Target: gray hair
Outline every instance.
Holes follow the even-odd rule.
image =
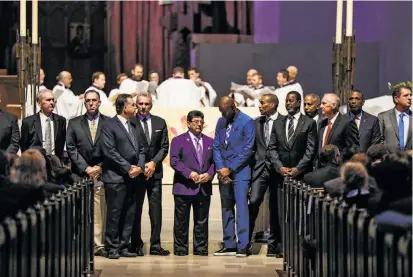
[[[341,105],[341,103],[340,99],[338,95],[334,93],[327,93],[323,95],[326,96],[328,95],[333,97],[334,99],[332,103],[330,104],[335,104],[336,106],[335,111],[338,112]]]
[[[53,92],[51,90],[47,89],[43,89],[39,91],[36,96],[36,100],[39,104],[41,101],[44,93],[49,92],[53,94]]]
[[[12,183],[18,185],[16,186],[31,188],[37,188],[41,187],[46,183],[47,179],[46,163],[45,159],[39,150],[33,149],[28,149],[18,158],[11,169],[10,179]]]

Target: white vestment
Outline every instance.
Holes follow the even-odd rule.
[[[26,102],[25,107],[26,109],[25,114],[26,117],[30,116],[34,114],[33,105],[33,96],[30,94],[32,93],[31,89],[31,85],[28,85],[27,88]],[[44,85],[40,85],[36,91],[35,92],[35,97],[34,102],[36,102],[36,97],[39,91],[45,90],[47,89]],[[36,113],[40,111],[40,108],[37,102],[36,104]]]
[[[135,93],[139,94],[141,92],[148,92],[149,82],[145,80],[140,81],[136,81],[130,78],[128,78],[123,81],[120,86],[119,91],[120,94],[130,94]],[[133,100],[136,101],[136,95]]]
[[[214,104],[217,97],[217,93],[216,92],[208,82],[203,82],[205,87],[201,86],[198,86],[201,92],[202,102],[203,103],[205,107],[214,107]],[[209,98],[206,94],[206,88],[208,91]]]
[[[272,87],[264,86],[257,88],[245,85],[240,87],[236,89],[235,88],[236,92],[234,92],[234,99],[238,106],[243,107],[243,106],[252,107],[258,107],[259,105],[259,99],[261,95],[273,93],[274,95],[274,91]],[[252,97],[253,99],[249,98]]]
[[[87,111],[84,107],[84,101],[74,94],[69,88],[65,88],[64,84],[59,83],[53,88],[53,92],[55,96],[55,107],[54,112],[57,114],[62,116],[66,118],[67,122],[71,119],[81,115]]]
[[[303,91],[301,85],[298,83],[293,83],[282,87],[275,90],[275,95],[278,97],[279,103],[277,111],[282,115],[286,116],[288,113],[285,106],[287,94],[292,91],[296,91],[300,93],[301,97],[301,106],[300,110],[302,114],[305,114],[304,109],[304,102]]]
[[[162,83],[157,89],[157,97],[158,95],[157,107],[189,108],[198,109],[201,105],[201,98],[202,100],[201,90],[196,86],[195,82],[187,79],[181,78],[170,78]]]

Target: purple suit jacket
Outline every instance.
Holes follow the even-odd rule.
[[[203,157],[202,161],[198,161],[195,147],[188,132],[186,132],[172,139],[170,151],[170,163],[175,172],[174,176],[173,193],[175,195],[197,195],[200,189],[201,189],[204,195],[212,195],[212,182],[215,172],[215,165],[213,159],[213,139],[205,135],[202,136],[203,150]],[[207,183],[197,184],[188,177],[193,171],[200,174],[207,173],[211,176],[211,180]]]

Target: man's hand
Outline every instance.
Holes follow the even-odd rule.
[[[289,176],[289,174],[291,170],[290,168],[285,167],[281,167],[280,170],[279,170],[282,176]]]
[[[134,165],[132,165],[130,170],[129,171],[129,176],[130,178],[134,178],[138,176],[141,172],[142,170],[141,168]]]
[[[228,176],[226,177],[222,177],[224,176],[220,175],[219,174],[218,179],[222,184],[228,184],[232,182],[232,181]]]
[[[290,176],[293,178],[297,177],[299,174],[299,172],[297,168],[291,168],[289,173],[289,177]]]
[[[199,182],[200,176],[199,174],[195,172],[191,172],[190,176],[188,177],[196,183]]]
[[[81,100],[84,99],[84,94],[82,94],[77,97]]]
[[[210,182],[211,176],[207,173],[203,173],[205,174],[201,174],[200,177],[199,182],[204,183],[208,182],[209,180]]]
[[[222,177],[226,177],[230,175],[231,171],[229,168],[223,168],[219,170],[218,169],[218,174],[222,176]]]
[[[145,176],[147,177],[146,179],[147,181],[150,177],[151,178],[155,171],[156,165],[153,161],[151,161],[145,164]]]
[[[137,96],[138,93],[136,92],[132,92],[131,95],[133,97]]]
[[[102,172],[102,168],[100,166],[96,165],[92,168],[93,170],[93,171],[89,176],[94,179],[97,178],[98,178],[98,177]]]

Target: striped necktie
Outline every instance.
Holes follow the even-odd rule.
[[[288,116],[289,118],[288,133],[288,141],[290,140],[294,133],[294,117],[290,115]]]
[[[225,140],[225,144],[227,147],[229,140],[228,141],[230,134],[232,126],[232,123],[228,124],[228,125],[226,129]]]

